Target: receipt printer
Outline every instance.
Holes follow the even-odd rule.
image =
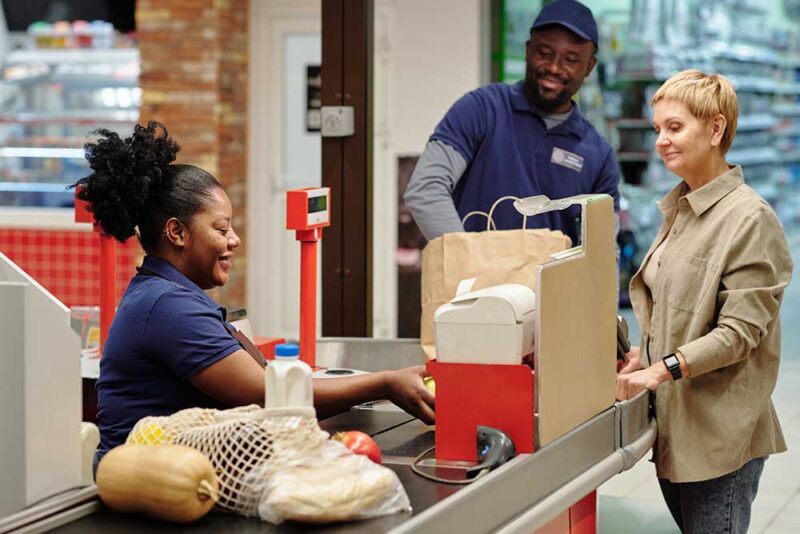
[[[460,295],[437,309],[434,315],[434,329],[437,358],[438,362],[501,364],[520,364],[523,358],[534,351],[535,293],[529,287],[518,284],[500,284]]]

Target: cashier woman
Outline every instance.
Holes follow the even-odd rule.
[[[691,69],[674,75],[660,87],[651,100],[657,150],[668,170],[682,179],[658,204],[664,221],[630,286],[631,301],[642,332],[642,347],[631,351],[629,363],[617,378],[617,398],[628,400],[646,388],[654,391],[658,434],[653,456],[662,494],[678,526],[686,533],[746,532],[764,464],[769,455],[786,451],[786,444],[771,399],[779,367],[781,336],[779,311],[792,271],[792,260],[782,226],[769,204],[744,182],[742,167],[727,164],[726,155],[735,135],[738,113],[737,98],[729,79]]]
[[[163,416],[188,407],[229,407],[264,402],[264,370],[238,342],[226,320],[226,311],[203,291],[226,284],[240,240],[232,225],[232,204],[218,181],[209,173],[195,166],[173,163],[180,148],[160,123],[150,122],[146,127],[137,125],[128,139],[103,129],[97,142],[88,144],[85,152],[93,173],[78,181],[80,198],[91,203],[95,220],[105,233],[121,241],[137,236],[147,256],[123,295],[105,345],[97,384],[100,437],[99,455],[122,443],[136,422],[144,416]],[[314,381],[314,402],[320,419],[346,410],[352,405],[374,399],[388,399],[428,424],[434,420],[433,396],[423,383],[423,366],[357,376]]]

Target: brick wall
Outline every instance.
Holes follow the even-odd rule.
[[[163,122],[182,148],[177,162],[194,164],[212,173],[224,186],[233,204],[235,229],[244,242],[238,251],[234,269],[227,285],[212,292],[212,297],[229,308],[244,306],[246,282],[246,129],[248,30],[248,0],[138,0],[136,8],[137,35],[141,58],[141,84],[143,95],[140,123],[152,119]]]

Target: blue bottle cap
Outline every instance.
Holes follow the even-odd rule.
[[[275,346],[275,350],[274,355],[277,357],[295,357],[299,356],[299,346],[296,344],[279,344]]]

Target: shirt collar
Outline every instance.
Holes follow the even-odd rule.
[[[170,263],[164,259],[151,255],[146,255],[142,264],[142,268],[152,272],[165,279],[199,294],[207,301],[212,308],[220,310],[222,314],[223,320],[226,320],[227,310],[213,299],[195,283],[190,280]]]
[[[577,102],[572,100],[573,109],[571,114],[564,122],[549,130],[549,132],[558,133],[571,134],[581,138],[584,134],[586,130],[586,122],[580,112]],[[524,88],[524,80],[521,80],[511,85],[510,98],[511,105],[513,110],[519,112],[529,112],[541,118],[541,113],[532,107]]]
[[[741,166],[737,165],[732,167],[724,173],[698,189],[691,192],[688,186],[683,180],[658,202],[659,210],[665,215],[672,210],[679,200],[684,195],[696,217],[701,215],[729,193],[744,183],[743,175]]]

